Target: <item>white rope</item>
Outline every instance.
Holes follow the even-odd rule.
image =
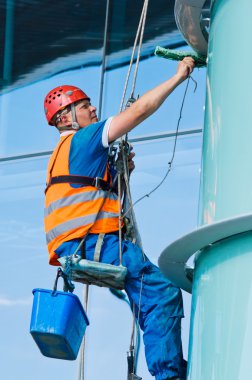
[[[122,111],[131,71],[134,59],[135,52],[138,39],[139,39],[139,43],[137,57],[132,87],[131,95],[133,98],[136,83],[141,51],[146,20],[148,6],[149,0],[144,0],[144,2],[138,26],[131,58],[128,71],[126,78],[123,94],[120,107],[120,112]],[[122,177],[125,183],[126,189],[126,193],[130,204],[131,216],[131,221],[136,235],[137,235],[136,230],[137,230],[136,221],[134,215],[133,204],[130,191],[129,184],[129,176],[128,161],[125,152],[123,148],[124,146],[123,142],[127,140],[127,134],[125,139],[123,136],[120,140],[122,149],[121,150],[123,165],[124,170],[122,175],[118,173],[118,186],[121,181]],[[120,255],[122,250],[122,216],[120,212],[119,221],[119,249]],[[140,247],[142,251],[143,254],[142,246]],[[120,200],[119,193],[118,195]]]
[[[130,62],[126,78],[124,88],[121,102],[119,111],[120,113],[123,109],[124,102],[127,89],[131,71],[132,69],[135,54],[136,46],[138,41],[141,28],[144,29],[145,23],[143,26],[143,20],[145,16],[146,18],[145,14],[147,13],[147,9],[146,4],[148,5],[148,1],[150,0],[145,0],[144,3],[141,14],[140,18],[136,35],[133,48]],[[141,47],[139,43],[139,50],[141,50]]]
[[[85,333],[82,341],[80,354],[79,371],[79,380],[84,380],[85,358],[85,351],[86,339],[86,335]],[[85,287],[84,296],[84,300],[83,300],[85,312],[86,312],[87,315],[88,309],[88,300],[89,290],[89,286],[88,283]]]
[[[137,324],[139,330],[140,309],[141,307],[142,294],[144,277],[144,273],[142,273],[141,279],[139,296],[138,307],[138,312],[137,317],[136,319],[135,304],[133,304],[133,324],[131,338],[130,345],[130,349],[133,349],[134,354],[133,361],[133,366],[134,374],[136,374],[136,357],[137,353],[135,350],[135,349],[138,345],[138,336],[136,333],[135,324]]]
[[[145,0],[143,8],[143,17],[141,31],[140,39],[139,44],[137,59],[135,69],[133,81],[131,95],[131,97],[134,97],[134,94],[136,82],[138,72],[140,57],[142,45],[143,40],[143,36],[145,28],[146,19],[148,6],[149,0]]]
[[[122,178],[121,173],[118,173],[118,196],[119,212],[119,216],[118,220],[119,224],[119,262],[121,266],[122,264],[122,214],[121,203],[122,191],[121,187],[122,183]]]
[[[137,42],[140,35],[137,58],[135,68],[132,85],[131,98],[134,98],[134,94],[136,83],[138,71],[145,26],[148,6],[149,0],[145,0],[144,2],[142,11],[136,35],[128,71],[126,78],[123,94],[120,107],[120,112],[122,111],[124,103],[130,75],[132,68]],[[130,205],[129,209],[131,214],[131,222],[134,228],[134,232],[135,238],[137,235],[137,227],[135,218],[134,213],[133,204],[130,191],[129,180],[129,169],[128,165],[127,154],[125,150],[124,141],[127,141],[127,134],[125,140],[122,136],[120,140],[121,144],[121,151],[123,166],[123,174],[118,172],[118,197],[120,203],[122,194],[121,191],[121,181],[123,176],[125,185],[125,189],[128,200]],[[136,359],[136,353],[135,348],[137,344],[137,336],[135,333],[135,325],[136,319],[135,310],[135,306],[133,306],[133,327],[131,336],[130,349],[133,349],[133,370],[135,373]],[[121,208],[120,206],[119,217],[119,255],[121,261],[122,255],[122,217]],[[139,324],[141,302],[144,274],[142,274],[139,298],[138,309],[137,323]],[[140,246],[142,253],[144,261],[145,259],[144,253],[142,247],[141,242],[138,242],[141,246]]]

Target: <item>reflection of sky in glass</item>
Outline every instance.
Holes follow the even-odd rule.
[[[98,106],[100,71],[99,67],[70,71],[9,93],[0,97],[0,155],[12,155],[53,149],[58,139],[58,134],[56,130],[47,126],[43,110],[44,97],[49,90],[61,84],[69,84],[78,86],[84,89],[91,98],[93,105]],[[185,84],[181,84],[158,111],[135,130],[131,132],[131,136],[162,132],[176,129],[177,122],[184,91]],[[176,63],[155,57],[141,62],[137,81],[135,95],[141,95],[168,78],[176,72]],[[184,108],[181,129],[197,128],[202,127],[203,117],[203,109],[205,93],[205,86],[201,84],[205,76],[205,69],[196,69],[192,75],[200,84],[195,94],[193,93],[194,85],[191,80]],[[118,112],[120,104],[127,71],[126,67],[107,72],[105,82],[102,117],[106,118]],[[129,84],[129,92],[131,89],[131,84]]]
[[[61,74],[47,80],[13,91],[6,95],[0,96],[0,134],[2,138],[0,144],[0,155],[13,155],[19,153],[26,153],[53,149],[58,140],[58,132],[53,128],[48,126],[44,115],[43,104],[45,95],[53,88],[59,85],[68,84],[75,85],[84,88],[88,94],[91,93],[95,103],[98,103],[99,78],[100,80],[99,68],[96,67],[83,70],[78,70]]]
[[[48,157],[0,163],[0,193],[1,213],[0,228],[2,269],[1,273],[0,300],[1,323],[0,332],[1,375],[6,380],[12,380],[17,377],[26,380],[63,379],[61,380],[77,379],[78,363],[54,360],[43,357],[38,350],[29,334],[29,325],[32,297],[31,292],[34,287],[48,288],[52,287],[56,270],[48,265],[43,225],[43,194],[46,168]],[[137,205],[135,209],[144,247],[147,254],[155,263],[162,250],[177,237],[195,228],[197,221],[197,211],[200,161],[201,157],[201,135],[179,138],[172,171],[160,189]],[[52,87],[62,83],[78,85],[84,87],[97,104],[98,94],[99,71],[96,67],[86,70],[69,72],[0,97],[1,117],[1,152],[7,155],[52,150],[59,137],[54,129],[46,126],[42,106],[44,94]],[[90,296],[89,317],[91,323],[87,331],[86,369],[88,380],[127,378],[126,353],[129,345],[131,328],[131,317],[127,305],[116,299],[105,289],[92,287]],[[137,199],[148,192],[159,183],[165,173],[171,157],[174,139],[135,144],[136,160],[136,169],[131,178],[133,200]],[[175,129],[183,93],[182,87],[176,91],[155,116],[134,131],[132,135],[140,135]],[[191,84],[181,125],[182,129],[202,127],[204,95],[203,72],[195,72],[194,77],[199,80],[198,92],[193,96]],[[141,63],[138,85],[142,93],[171,75],[175,64],[154,58]],[[117,112],[119,107],[126,69],[122,68],[108,73],[105,82],[104,115],[108,116]],[[185,353],[187,353],[190,297],[185,295],[185,318],[183,333]],[[140,355],[138,374],[147,380],[152,378],[147,371],[143,351]],[[78,284],[76,292],[82,299],[82,287]]]

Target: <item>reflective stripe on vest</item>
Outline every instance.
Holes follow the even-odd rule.
[[[45,200],[45,227],[46,237],[50,258],[50,264],[59,265],[55,251],[64,242],[74,239],[82,238],[87,232],[94,233],[107,233],[119,230],[119,207],[120,203],[116,194],[98,189],[92,186],[73,187],[68,183],[53,184],[47,189]],[[61,139],[50,159],[48,167],[47,183],[52,176],[69,175],[69,156],[71,141],[74,135],[61,137]],[[106,168],[103,180],[108,181],[108,168]]]
[[[46,236],[47,243],[49,243],[56,238],[67,231],[75,229],[79,227],[93,223],[97,220],[111,218],[118,218],[118,214],[101,211],[98,215],[94,214],[89,215],[70,220],[59,225],[47,233]]]
[[[90,191],[62,198],[55,201],[50,204],[49,207],[45,208],[44,212],[44,216],[46,217],[59,208],[75,204],[88,201],[93,200],[104,198],[104,191],[102,190],[98,190],[96,191]],[[118,200],[117,194],[113,193],[108,193],[108,198],[112,200]]]

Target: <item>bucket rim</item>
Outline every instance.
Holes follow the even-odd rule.
[[[78,304],[86,322],[86,325],[89,325],[90,323],[86,313],[80,301],[78,296],[74,294],[67,292],[55,290],[50,289],[38,288],[34,288],[32,291],[33,295],[35,295],[35,293],[45,293],[50,294],[54,297],[59,296],[68,297],[72,297]]]

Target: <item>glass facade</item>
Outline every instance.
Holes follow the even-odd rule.
[[[55,360],[43,357],[29,334],[29,325],[32,301],[32,288],[52,288],[56,271],[55,267],[49,267],[43,227],[43,201],[46,170],[49,154],[58,141],[58,135],[53,127],[48,127],[43,113],[43,100],[46,93],[55,86],[61,84],[73,84],[81,87],[91,96],[93,105],[98,103],[100,72],[99,66],[65,72],[0,96],[0,159],[1,247],[0,306],[1,318],[0,337],[1,371],[2,377],[6,380],[17,378],[28,380],[56,379],[60,377],[62,380],[77,379],[78,373],[78,363]],[[201,133],[186,134],[178,138],[176,153],[171,173],[161,187],[154,193],[136,205],[135,210],[145,250],[148,256],[156,263],[159,255],[164,248],[177,237],[196,227],[201,154]],[[126,304],[112,296],[106,289],[92,287],[90,292],[89,313],[90,325],[87,331],[86,360],[86,372],[88,380],[126,378],[127,368],[126,353],[129,347],[132,321],[130,310]],[[142,141],[134,144],[136,168],[131,177],[133,201],[152,190],[163,178],[172,154],[174,138],[162,138],[145,141],[146,135],[175,131],[185,86],[183,85],[174,92],[157,113],[131,133],[129,137],[142,136]],[[205,86],[205,71],[195,71],[194,77],[198,82],[198,91],[193,93],[194,84],[190,84],[181,123],[181,130],[202,129]],[[136,91],[141,95],[173,74],[177,65],[157,58],[151,58],[140,63],[140,68]],[[104,98],[102,118],[118,113],[127,68],[123,67],[107,72],[105,79]],[[185,294],[185,318],[183,332],[184,349],[187,356],[190,304],[190,297]],[[142,346],[140,354],[138,370],[139,375],[146,380],[152,379],[147,370]],[[75,293],[82,299],[82,286],[77,284]],[[31,157],[12,157],[33,154]]]

